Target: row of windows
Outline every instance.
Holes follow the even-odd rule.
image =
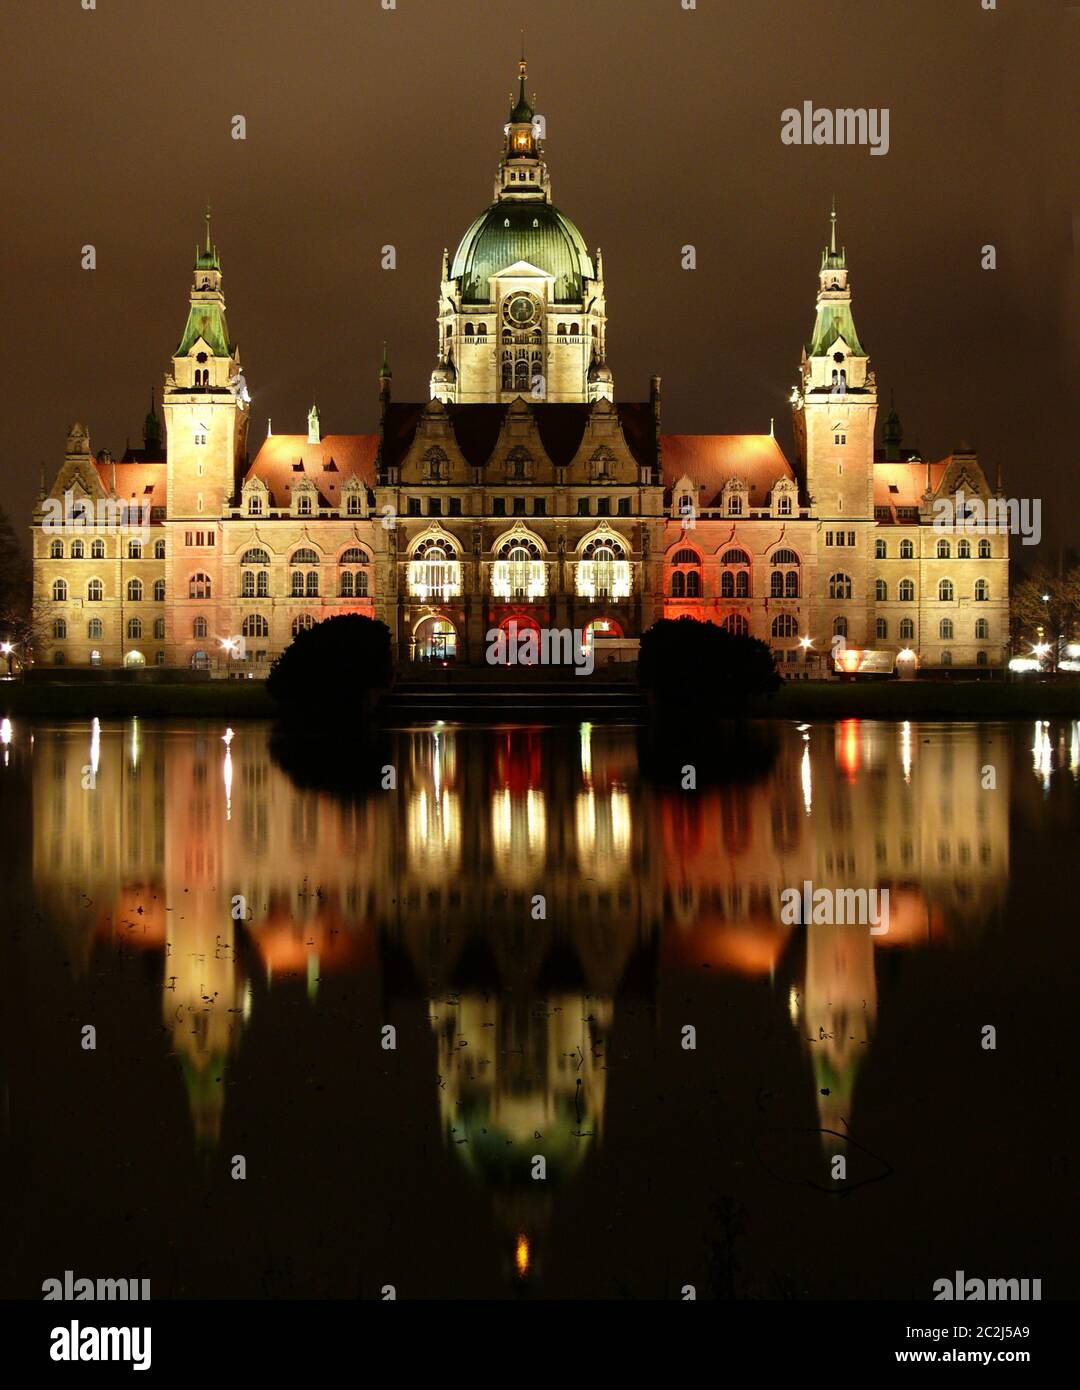
[[[748,569],[726,570],[721,573],[719,595],[723,598],[750,599],[750,577]],[[701,576],[698,570],[677,570],[671,575],[670,596],[694,598],[701,597],[702,591]],[[786,571],[774,570],[770,576],[770,598],[799,598],[799,574],[796,569]]]
[[[253,491],[247,494],[245,510],[248,516],[265,516],[265,499],[261,493]],[[363,499],[358,492],[345,493],[345,516],[358,517],[364,515]],[[294,499],[296,516],[312,516],[314,511],[313,493],[301,492]]]
[[[939,539],[936,546],[936,559],[951,559],[951,542],[946,539]],[[971,541],[961,538],[956,544],[956,558],[972,558]],[[914,559],[914,544],[909,538],[900,541],[899,554],[900,559]],[[992,557],[991,542],[985,538],[978,541],[977,552],[978,559],[988,559]],[[875,539],[875,558],[880,559],[888,558],[888,544],[886,539]]]
[[[941,619],[938,625],[938,635],[941,640],[954,640],[956,633],[953,619]],[[985,619],[977,619],[974,625],[974,639],[982,641],[989,640],[990,636],[989,622]],[[914,639],[914,621],[906,617],[899,622],[899,636],[901,640],[909,641]],[[889,634],[889,622],[883,618],[877,618],[875,625],[875,637],[880,640],[887,639]]]
[[[940,602],[954,602],[956,591],[952,579],[941,579],[937,587],[937,597]],[[915,598],[915,585],[911,579],[900,580],[897,590],[897,599],[902,602],[913,602]],[[990,587],[987,579],[980,579],[975,582],[973,593],[975,601],[988,601],[990,597]],[[875,581],[875,599],[880,602],[888,601],[888,582],[880,578]]]
[[[137,540],[129,540],[127,547],[127,559],[144,559],[144,548],[142,542]],[[68,559],[86,559],[86,546],[82,540],[72,540]],[[101,539],[96,539],[90,542],[90,559],[105,559],[105,542]],[[55,539],[50,542],[49,559],[65,559],[64,543],[61,539]],[[163,560],[165,556],[165,540],[161,538],[155,541],[151,554],[154,559]]]
[[[614,513],[612,509],[612,499],[608,497],[596,498],[595,513],[592,508],[592,498],[579,497],[577,503],[577,516],[632,516],[632,499],[628,497],[617,498]],[[510,498],[500,497],[491,498],[491,516],[526,516],[527,499],[519,496]],[[406,500],[406,513],[410,518],[423,515],[423,499],[409,496]],[[443,516],[443,499],[436,497],[427,498],[427,516]],[[533,497],[532,516],[547,516],[547,500],[544,496]],[[462,516],[461,498],[451,497],[448,501],[448,516]]]
[[[126,585],[126,597],[129,602],[143,602],[146,592],[143,582],[138,579],[129,579]],[[93,578],[86,583],[86,601],[91,602],[102,602],[104,598],[104,584],[99,578]],[[51,595],[54,602],[66,602],[69,597],[69,585],[67,579],[55,579],[51,587]],[[166,587],[164,578],[155,580],[150,590],[154,602],[164,602],[166,597]]]
[[[129,639],[141,639],[144,634],[144,622],[138,618],[132,618],[126,622],[126,634]],[[69,625],[66,619],[55,619],[52,624],[52,635],[55,640],[65,640],[69,633]],[[91,640],[99,640],[103,638],[103,622],[99,619],[91,619],[87,625],[87,637]],[[153,637],[159,641],[165,638],[165,618],[159,617],[153,622]]]

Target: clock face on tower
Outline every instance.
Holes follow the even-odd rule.
[[[541,311],[540,301],[532,293],[520,292],[512,295],[505,303],[503,309],[504,320],[511,326],[518,328],[528,328],[539,322]]]

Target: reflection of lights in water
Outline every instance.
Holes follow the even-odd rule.
[[[7,766],[9,762],[10,752],[10,747],[13,737],[13,731],[10,719],[4,718],[0,723],[0,742],[2,742],[4,749],[4,765]]]
[[[579,860],[595,868],[602,864],[607,867],[613,867],[627,856],[630,844],[631,814],[628,795],[624,789],[616,788],[605,798],[590,790],[577,796],[576,806],[576,837]]]
[[[807,815],[811,815],[812,807],[812,770],[808,735],[804,735],[804,749],[801,767],[801,780],[804,808]]]
[[[1049,787],[1053,763],[1053,755],[1051,742],[1048,730],[1049,726],[1048,721],[1037,721],[1035,728],[1035,740],[1032,748],[1034,771],[1042,782],[1044,789]]]
[[[1074,720],[1071,727],[1070,752],[1070,767],[1075,780],[1080,774],[1080,722]]]
[[[515,1268],[519,1277],[523,1278],[527,1276],[530,1267],[531,1255],[530,1243],[527,1236],[523,1233],[517,1236],[515,1252]]]
[[[492,796],[492,826],[493,856],[500,870],[505,873],[513,869],[528,870],[538,856],[542,856],[546,848],[546,809],[544,792],[531,788],[523,795],[513,796],[509,790],[504,788]]]
[[[231,820],[231,794],[233,779],[233,773],[231,753],[231,743],[234,737],[234,731],[228,726],[222,738],[226,745],[226,751],[223,770],[226,798],[226,820]]]
[[[911,778],[912,756],[911,729],[910,722],[904,721],[901,731],[901,758],[905,783],[910,783]]]
[[[840,743],[838,754],[839,760],[850,781],[854,781],[860,765],[859,730],[859,721],[855,719],[848,719],[841,722],[839,731]]]
[[[441,737],[439,733],[435,733],[433,737],[433,771],[434,789],[436,800],[440,799],[441,785],[441,769],[442,754]]]
[[[137,771],[139,761],[140,743],[139,726],[137,717],[133,717],[131,723],[131,733],[130,756],[132,770]]]
[[[789,990],[788,1005],[790,1018],[793,1023],[797,1022],[799,1013],[799,998],[797,989],[793,985]]]
[[[592,727],[591,723],[583,722],[580,729],[580,756],[582,777],[586,784],[592,783],[592,762],[591,747]]]
[[[100,721],[96,716],[92,721],[92,726],[90,752],[90,764],[92,775],[96,777],[100,764]]]
[[[244,985],[242,999],[242,1016],[245,1021],[249,1020],[252,1013],[253,995],[250,981],[246,981]]]

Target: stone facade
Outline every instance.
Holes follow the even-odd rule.
[[[35,592],[43,618],[38,660],[68,665],[151,665],[261,674],[301,627],[341,612],[361,612],[388,623],[398,658],[483,662],[488,631],[501,625],[594,629],[634,640],[658,618],[685,614],[734,626],[769,642],[790,674],[814,669],[840,638],[850,647],[910,651],[923,667],[1002,666],[1008,640],[1008,536],[941,527],[936,505],[958,493],[985,502],[994,495],[974,453],[963,450],[933,462],[904,447],[894,411],[877,446],[878,382],[854,325],[846,252],[837,247],[835,210],[821,263],[813,333],[804,345],[792,399],[796,456],[791,464],[772,435],[664,435],[659,377],[645,403],[616,402],[608,361],[603,269],[569,219],[554,209],[538,120],[526,98],[522,68],[520,94],[506,127],[494,203],[468,229],[452,261],[444,252],[437,316],[438,349],[427,402],[397,402],[386,352],[379,377],[378,430],[372,434],[324,434],[314,405],[304,434],[267,436],[252,461],[246,449],[250,404],[239,354],[226,323],[219,258],[209,230],[196,256],[187,320],[163,388],[167,446],[152,408],[140,450],[93,455],[85,427],[72,427],[62,468],[39,499],[33,522]]]

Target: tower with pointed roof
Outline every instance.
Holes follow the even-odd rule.
[[[520,397],[537,402],[580,403],[613,398],[613,382],[606,358],[606,314],[602,273],[575,224],[552,205],[550,179],[544,151],[544,124],[527,92],[527,66],[524,53],[519,63],[517,93],[511,97],[492,203],[468,228],[451,260],[445,252],[438,308],[436,365],[431,378],[431,397],[450,403],[501,403]]]
[[[815,319],[810,340],[804,344],[796,389],[793,394],[794,432],[803,483],[816,515],[822,520],[840,524],[873,519],[872,472],[877,405],[876,381],[854,323],[845,247],[837,245],[835,201],[830,216],[829,243],[822,253]]]
[[[250,404],[241,368],[239,350],[230,337],[225,314],[220,257],[211,237],[210,212],[207,208],[205,242],[196,252],[187,319],[166,380],[163,404],[167,430],[168,500],[170,520],[220,521],[223,507],[233,497],[245,456]]]

